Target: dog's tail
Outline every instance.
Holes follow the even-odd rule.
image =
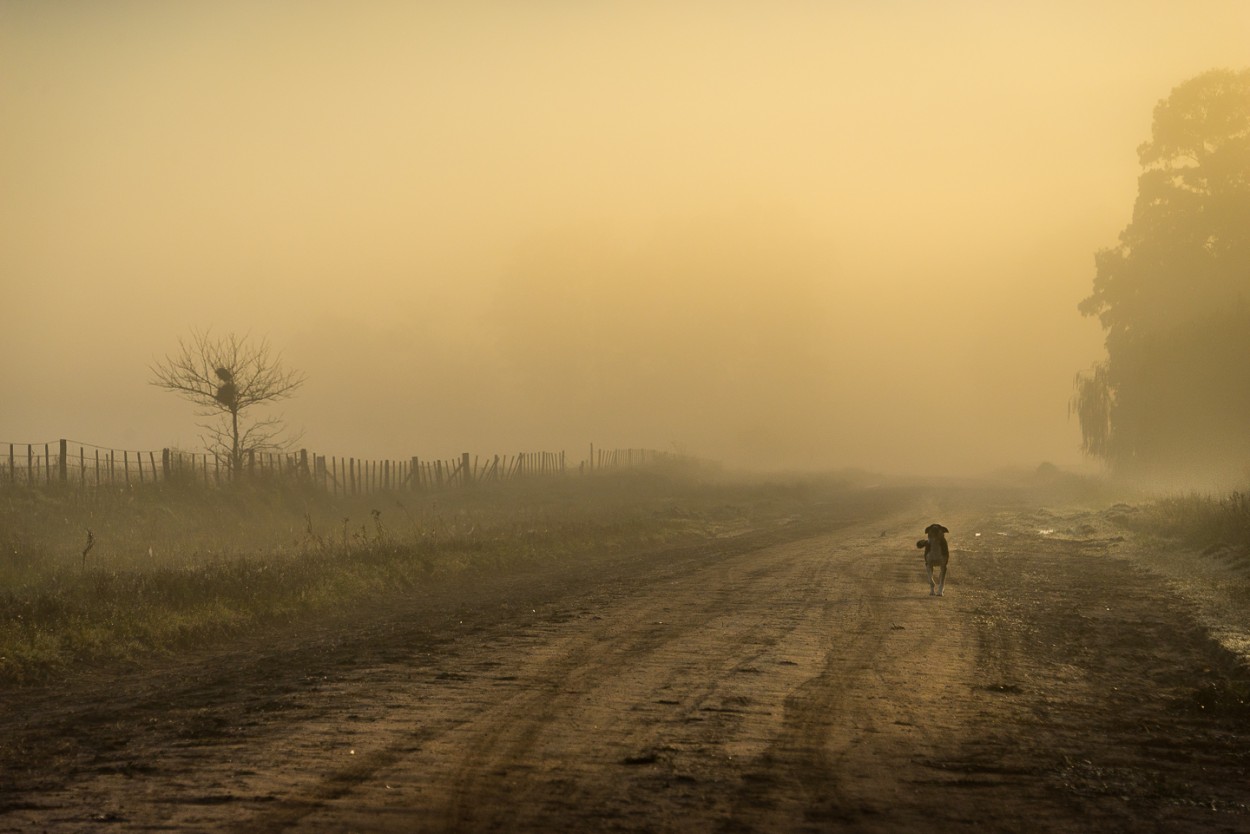
[[[921,539],[916,542],[916,547],[919,549],[926,549],[929,545],[928,539]]]

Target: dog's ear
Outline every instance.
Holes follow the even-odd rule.
[[[950,533],[949,529],[944,526],[940,525],[938,525],[938,526],[943,534]]]

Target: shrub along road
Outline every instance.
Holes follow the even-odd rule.
[[[602,556],[514,575],[475,576],[284,634],[255,636],[244,644],[47,688],[9,690],[0,719],[0,830],[475,831],[1249,831],[1250,823],[1247,680],[1235,658],[1210,637],[1193,602],[1137,564],[1137,543],[1098,514],[993,508],[968,496],[916,503],[915,494],[883,493],[827,514],[682,549]],[[930,520],[949,526],[953,552],[945,598],[930,597],[915,539]]]

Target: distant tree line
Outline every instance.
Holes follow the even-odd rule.
[[[1151,139],[1137,149],[1142,169],[1132,219],[1120,234],[1118,245],[1096,253],[1093,292],[1078,307],[1084,315],[1097,316],[1105,332],[1106,360],[1076,377],[1072,408],[1081,426],[1084,450],[1125,474],[1243,475],[1250,470],[1250,102],[1250,71],[1213,70],[1180,84],[1155,108]]]

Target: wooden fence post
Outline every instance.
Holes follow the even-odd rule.
[[[64,485],[67,481],[67,439],[59,439],[58,469],[58,480]]]
[[[162,463],[161,470],[163,480],[167,481],[170,479],[171,471],[171,450],[168,448],[162,448]]]
[[[417,491],[420,485],[419,470],[419,460],[417,456],[411,456],[411,473],[410,478],[412,491]]]
[[[461,458],[462,484],[467,487],[472,485],[473,481],[473,474],[470,468],[470,452],[463,452]]]

